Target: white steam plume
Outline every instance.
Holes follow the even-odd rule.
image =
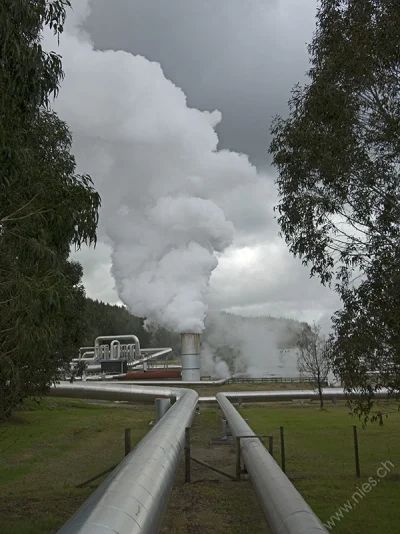
[[[203,337],[203,345],[201,363],[203,374],[218,377],[226,377],[232,374],[241,374],[251,377],[273,376],[284,377],[298,377],[296,340],[297,334],[303,326],[300,322],[264,317],[246,317],[230,314],[213,312],[207,316],[205,333]]]
[[[112,251],[112,271],[119,297],[132,312],[178,332],[202,332],[207,309],[207,290],[211,274],[218,264],[215,253],[221,253],[232,243],[237,222],[243,217],[242,195],[244,188],[247,196],[254,187],[254,197],[259,199],[262,180],[246,156],[224,150],[217,151],[218,139],[215,128],[222,118],[218,111],[204,112],[188,107],[184,93],[165,77],[159,64],[123,51],[95,51],[88,35],[79,28],[89,13],[90,1],[77,0],[73,3],[74,13],[67,23],[58,51],[62,56],[66,75],[55,107],[61,118],[67,122],[74,136],[74,148],[79,170],[90,173],[102,198],[99,238],[110,246]],[[45,48],[58,49],[54,37],[45,33]],[[251,217],[265,216],[256,201]]]

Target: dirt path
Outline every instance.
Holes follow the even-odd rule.
[[[191,467],[191,484],[184,484],[184,473],[183,464],[181,465],[169,503],[161,534],[181,534],[185,533],[202,534],[241,534],[245,533],[256,534],[270,534],[270,530],[266,522],[263,512],[250,481],[235,482],[217,473],[192,462]],[[208,409],[195,416],[191,432],[191,450],[193,456],[233,475],[235,474],[235,448],[234,443],[223,445],[210,445],[211,438],[221,437],[221,413],[216,409]]]

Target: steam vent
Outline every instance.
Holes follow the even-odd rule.
[[[200,334],[186,333],[181,335],[181,352],[182,374],[182,381],[188,382],[193,381],[200,381]]]

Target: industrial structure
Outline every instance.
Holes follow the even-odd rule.
[[[80,362],[86,362],[86,373],[91,379],[110,378],[135,380],[180,379],[185,382],[195,382],[200,381],[200,334],[181,334],[181,365],[169,365],[168,358],[172,353],[172,349],[167,347],[157,348],[142,348],[136,335],[116,335],[100,336],[96,338],[93,347],[81,347],[77,358],[72,359],[71,370]],[[148,369],[152,362],[152,368]]]
[[[216,396],[200,397],[193,389],[170,387],[174,384],[201,385],[212,384],[222,386],[228,380],[200,381],[200,339],[198,334],[182,334],[182,381],[151,381],[164,387],[159,387],[134,383],[119,383],[112,378],[122,375],[111,375],[111,380],[94,383],[69,384],[63,383],[52,386],[50,396],[100,400],[156,403],[156,424],[60,530],[58,534],[156,534],[160,529],[185,445],[185,438],[199,404],[218,403],[232,434],[240,443],[240,453],[273,534],[308,534],[327,533],[326,528],[316,516],[253,431],[233,406],[233,402],[267,402],[319,399],[318,391],[302,390],[232,392],[218,392]],[[90,362],[91,366],[100,365],[106,361],[125,361],[127,368],[144,367],[145,363],[161,355],[168,354],[171,349],[141,349],[139,341],[135,336],[104,336],[96,339],[94,348],[82,347],[79,358]],[[328,388],[323,390],[324,399],[336,400],[347,398],[345,390],[339,388]],[[388,396],[385,390],[376,395],[382,398]]]
[[[318,392],[306,390],[242,392],[217,393],[216,397],[199,398],[196,391],[185,388],[155,387],[128,384],[100,383],[96,384],[59,384],[51,389],[51,396],[62,397],[152,403],[161,399],[169,399],[172,404],[164,403],[157,408],[159,420],[151,430],[125,458],[65,525],[59,530],[59,534],[157,534],[161,526],[185,444],[185,430],[191,425],[198,403],[217,402],[234,436],[240,438],[242,457],[273,534],[308,534],[327,533],[326,529],[245,421],[231,403],[238,400],[253,402],[291,401],[298,399],[318,399]],[[322,391],[326,399],[343,399],[347,396],[343,389],[329,388]],[[381,391],[379,397],[387,397],[387,391]]]
[[[85,362],[86,366],[86,374],[95,379],[113,378],[111,377],[121,378],[128,374],[128,378],[135,378],[135,376],[129,377],[129,373],[133,370],[140,372],[148,371],[149,362],[163,358],[163,368],[168,368],[168,356],[172,353],[172,349],[167,347],[159,348],[149,348],[143,349],[137,336],[132,334],[130,335],[116,335],[100,336],[95,339],[93,347],[80,347],[78,358],[74,358],[71,363],[71,370],[73,370],[79,362]],[[169,378],[164,374],[151,374],[142,375],[142,378]],[[179,372],[175,372],[172,378],[180,378],[180,365]]]

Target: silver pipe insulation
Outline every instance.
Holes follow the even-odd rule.
[[[136,367],[143,364],[144,363],[156,358],[172,352],[172,348],[161,348],[154,352],[154,353],[144,357],[142,359],[136,360],[133,362],[128,363],[128,367],[131,368]]]
[[[216,397],[219,405],[228,423],[234,437],[247,436],[240,441],[241,451],[244,462],[273,534],[315,534],[328,532],[320,521],[272,457],[258,438],[254,437],[254,433],[230,402],[224,393],[218,393]]]
[[[50,396],[120,401],[154,402],[158,398],[176,400],[175,404],[168,410],[162,418],[91,496],[66,524],[59,530],[59,534],[153,534],[159,531],[180,461],[185,437],[185,428],[191,424],[198,400],[197,392],[189,389],[148,387],[128,384],[65,384],[54,386],[50,389]],[[327,531],[258,439],[249,437],[242,440],[241,445],[242,454],[253,484],[274,534],[315,534]],[[218,393],[216,398],[229,424],[234,436],[254,436],[253,432],[228,400],[248,400],[252,402],[285,401],[299,399],[318,398],[318,393],[308,390],[290,391],[236,392]],[[345,398],[346,394],[341,388],[325,388],[324,398]],[[379,397],[387,397],[387,392],[381,391]],[[204,397],[207,401],[216,397]]]
[[[299,400],[319,400],[319,394],[317,390],[278,390],[276,391],[258,391],[236,392],[223,392],[224,396],[231,402],[236,402],[245,401],[249,403],[256,402],[283,402]],[[322,391],[324,400],[346,400],[355,395],[348,394],[343,388],[324,388]],[[216,396],[199,397],[199,403],[214,403],[218,400]],[[388,389],[383,389],[375,394],[375,398],[383,399],[388,397]]]
[[[153,401],[157,398],[177,399],[175,403],[161,419],[58,532],[63,534],[154,534],[159,531],[180,462],[185,440],[185,428],[190,426],[196,409],[198,395],[195,391],[188,389],[129,387],[105,384],[97,385],[68,385],[56,385],[50,389],[50,395],[60,397],[86,398],[117,401],[126,400]]]
[[[306,401],[308,400],[319,401],[319,395],[317,390],[278,390],[274,391],[235,391],[223,392],[226,398],[232,402],[264,403],[273,402]],[[93,380],[89,377],[85,383],[90,382],[96,384],[101,388],[105,385],[112,385],[117,384],[122,387],[134,386],[149,386],[146,391],[154,386],[166,386],[171,387],[178,386],[182,386],[183,382],[180,380],[152,380],[134,381],[128,380],[117,382],[113,379],[100,381],[100,379]],[[331,400],[347,400],[353,396],[347,393],[343,388],[322,388],[324,401]],[[220,386],[225,384],[230,379],[227,378],[211,381],[185,382],[184,384],[188,386]],[[216,403],[217,399],[215,395],[211,396],[202,396],[198,398],[198,403]],[[375,393],[375,398],[380,399],[384,399],[388,397],[388,390],[383,388],[381,391]],[[69,382],[66,381],[61,383],[69,386]],[[143,400],[143,396],[136,400]],[[76,398],[84,398],[77,396]]]
[[[140,343],[138,338],[134,335],[114,335],[110,336],[98,336],[95,341],[94,352],[95,350],[95,357],[97,360],[99,354],[100,341],[127,340],[129,339],[134,341],[135,347],[135,358],[138,359],[140,358]]]
[[[129,369],[142,365],[147,362],[158,357],[172,352],[172,348],[160,348],[155,352],[150,354],[138,360],[130,361],[127,365]],[[88,365],[88,371],[93,372],[101,371],[101,363],[95,363],[91,365]],[[155,349],[149,349],[150,351]]]
[[[300,400],[306,401],[308,400],[319,401],[319,395],[318,390],[306,390],[246,391],[233,391],[223,392],[227,399],[233,402],[245,401],[249,403],[267,402],[286,402]],[[205,380],[190,382],[182,382],[182,380],[125,380],[118,383],[122,386],[138,385],[157,386],[166,386],[170,387],[177,386],[223,386],[230,378],[209,381]],[[322,390],[324,401],[335,400],[346,400],[354,396],[348,393],[342,388],[323,388]],[[211,396],[201,396],[198,400],[199,403],[217,403],[216,395]],[[380,399],[384,399],[388,397],[388,390],[384,388],[375,394],[375,398]],[[100,382],[99,379],[92,379],[88,378],[87,380],[104,384],[115,384],[115,379]]]
[[[157,362],[153,363],[150,366],[149,364],[149,369],[164,370],[166,369],[171,370],[181,370],[182,368],[182,366],[181,365],[173,364],[168,364],[168,360],[167,359],[165,364],[157,364]]]
[[[157,398],[156,400],[155,398],[156,415],[156,419],[157,423],[162,417],[164,417],[168,410],[170,409],[171,405],[171,399],[167,398]]]
[[[87,346],[88,347],[80,347],[79,350],[79,358],[83,355],[81,354],[88,351],[92,352],[94,351],[94,347],[92,345],[91,347]]]
[[[118,360],[120,356],[120,341],[114,339],[111,343],[110,346],[110,350],[111,356],[110,354],[111,359],[113,359]]]
[[[216,386],[220,386],[225,384],[230,378],[225,378],[223,379],[207,381],[206,380],[198,381],[191,381],[173,380],[175,379],[167,380],[125,380],[120,384],[129,385],[138,385],[161,386]],[[115,382],[115,380],[112,381]]]

